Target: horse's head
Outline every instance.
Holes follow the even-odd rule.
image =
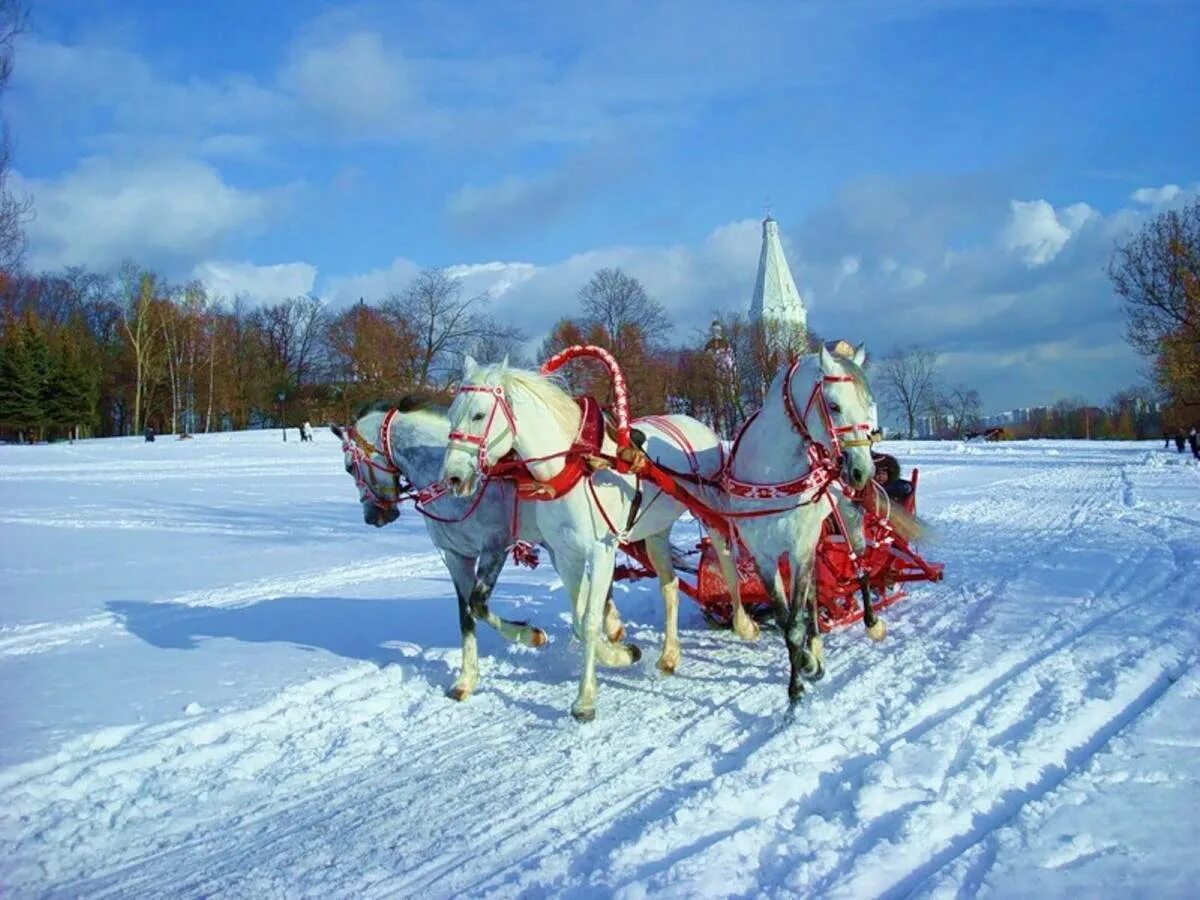
[[[345,470],[353,477],[358,488],[365,523],[380,528],[399,518],[399,502],[407,480],[395,460],[389,457],[385,449],[389,445],[383,433],[395,412],[394,408],[376,404],[362,410],[353,426],[331,425],[331,431],[342,440]]]
[[[468,355],[464,361],[463,378],[455,398],[448,411],[450,434],[441,476],[452,492],[460,496],[470,495],[478,488],[482,475],[513,449],[516,436],[516,425],[511,405],[504,386],[504,377],[508,369],[507,357],[499,364],[480,366]]]
[[[861,345],[855,349],[853,356],[832,355],[822,344],[820,349],[821,387],[824,406],[828,414],[828,421],[824,430],[833,432],[828,436],[831,449],[840,454],[843,480],[857,491],[867,485],[874,473],[874,465],[870,450],[874,432],[878,429],[878,414],[863,369],[866,359],[865,347]]]

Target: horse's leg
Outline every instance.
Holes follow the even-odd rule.
[[[524,621],[512,621],[501,618],[489,609],[488,602],[500,573],[505,563],[506,553],[502,551],[487,551],[481,554],[476,570],[476,580],[469,599],[469,607],[473,617],[490,625],[506,640],[532,647],[539,647],[547,643],[548,638],[544,631]]]
[[[865,521],[865,511],[862,506],[849,500],[844,495],[840,495],[838,501],[838,509],[847,532],[845,536],[849,545],[860,560],[865,562],[866,554]],[[858,580],[863,610],[863,622],[869,637],[876,641],[882,640],[886,633],[886,624],[877,617],[873,607],[868,574],[864,569]]]
[[[707,533],[716,553],[723,576],[730,594],[733,612],[732,627],[735,633],[744,640],[756,640],[760,634],[760,627],[746,612],[740,598],[740,581],[732,552],[731,544],[718,529],[708,528]]]
[[[571,714],[577,721],[591,721],[595,715],[596,676],[595,671],[601,608],[593,613],[591,609],[591,598],[594,593],[596,554],[594,550],[591,556],[574,557],[564,553],[558,556],[558,571],[566,589],[571,594],[574,637],[580,641],[583,647],[583,666],[578,695],[571,708]]]
[[[474,560],[444,549],[442,555],[455,587],[458,603],[460,627],[462,638],[462,657],[459,676],[447,695],[456,700],[464,700],[473,692],[478,682],[479,674],[475,620],[470,611],[470,597],[475,584]]]
[[[819,630],[818,607],[818,597],[813,572],[814,558],[811,554],[806,561],[792,561],[793,572],[791,618],[789,630],[801,635],[800,644],[802,648],[799,659],[800,676],[810,681],[820,680],[824,676],[823,643]]]
[[[789,662],[788,698],[793,707],[800,701],[805,689],[803,679],[804,657],[807,653],[803,645],[803,629],[796,626],[803,619],[796,614],[796,604],[789,604],[783,580],[779,570],[778,557],[767,554],[755,556],[756,569],[772,603],[772,608],[776,622],[784,636]]]
[[[604,631],[609,641],[615,644],[620,643],[626,637],[626,630],[622,622],[619,611],[614,603],[612,587],[610,583],[605,603],[604,614]]]
[[[667,674],[673,674],[678,666],[681,654],[678,632],[679,582],[673,567],[668,531],[647,537],[645,541],[646,550],[654,569],[658,576],[664,603],[664,640],[660,658],[657,665],[659,670]]]

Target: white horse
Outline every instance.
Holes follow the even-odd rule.
[[[824,675],[823,648],[818,626],[814,560],[824,521],[831,511],[825,490],[842,491],[839,485],[830,486],[829,477],[838,473],[844,485],[859,491],[871,481],[875,469],[869,449],[875,424],[874,405],[863,370],[865,351],[860,345],[851,358],[831,354],[822,346],[819,352],[779,371],[760,410],[745,426],[736,443],[725,484],[730,491],[726,507],[771,598],[776,621],[784,634],[790,663],[789,698],[794,704],[804,692],[803,680],[816,681]],[[792,584],[786,591],[778,564],[785,554],[789,558]],[[737,581],[728,579],[736,615],[741,608]],[[862,546],[860,518],[847,526],[858,530],[858,545]],[[824,449],[824,455],[809,449],[815,445]]]
[[[581,722],[595,718],[596,662],[609,666],[630,665],[636,658],[625,649],[599,641],[601,609],[610,586],[617,543],[643,540],[658,576],[667,611],[663,649],[658,665],[665,672],[675,671],[680,655],[677,624],[678,584],[671,561],[669,533],[685,507],[653,487],[610,469],[579,471],[579,460],[566,457],[582,428],[579,405],[552,379],[502,363],[480,367],[468,356],[462,386],[448,413],[452,430],[442,472],[443,480],[462,497],[472,495],[484,475],[512,450],[524,462],[534,480],[554,490],[553,496],[532,504],[537,526],[571,600],[574,634],[583,643],[584,663],[578,694],[570,710]],[[686,416],[666,416],[640,423],[648,455],[670,468],[710,479],[720,471],[723,460],[719,437],[703,424]],[[736,578],[731,557],[721,535],[710,532],[726,578]],[[743,611],[741,623],[744,637],[757,633],[753,621]],[[611,437],[605,435],[601,451],[611,457],[617,449]]]
[[[535,544],[540,538],[533,515],[519,516],[520,535],[512,535],[514,489],[509,483],[492,483],[474,502],[446,496],[430,501],[422,516],[431,539],[440,552],[453,581],[457,596],[462,644],[461,670],[448,695],[463,701],[476,689],[479,673],[475,620],[488,623],[506,640],[537,648],[548,641],[544,631],[527,623],[504,620],[491,611],[487,604],[510,548],[518,538]],[[443,410],[418,397],[406,397],[394,406],[381,403],[364,408],[353,427],[332,426],[333,433],[342,439],[346,469],[358,485],[365,523],[379,528],[397,519],[401,499],[414,499],[419,489],[436,483],[447,445],[449,426]],[[608,625],[615,632],[621,627],[614,608]]]

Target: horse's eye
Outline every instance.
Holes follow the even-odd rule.
[[[829,406],[831,412],[837,414],[842,412],[841,408],[839,404],[835,403],[830,403],[830,408]]]
[[[485,416],[483,412],[477,412],[472,416],[472,420],[477,422],[483,420]]]

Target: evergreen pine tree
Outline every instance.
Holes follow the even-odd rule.
[[[45,338],[39,327],[32,321],[27,321],[24,327],[23,342],[30,383],[28,390],[34,400],[26,408],[28,426],[40,435],[47,426],[55,423],[52,417],[53,409],[52,358]]]
[[[8,331],[0,359],[0,424],[21,432],[30,432],[36,428],[42,417],[40,402],[40,390],[35,362],[29,352],[25,340],[25,329],[12,328]]]

